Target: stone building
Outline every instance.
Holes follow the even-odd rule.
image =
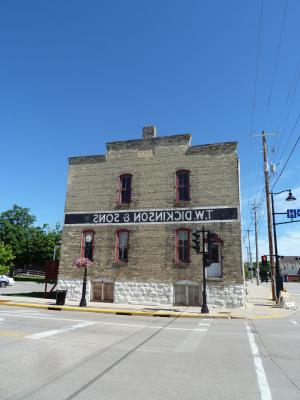
[[[208,306],[242,306],[244,302],[244,281],[242,264],[239,178],[239,164],[236,152],[237,142],[198,145],[191,146],[191,134],[181,134],[157,137],[155,126],[144,127],[142,139],[106,143],[108,153],[101,155],[70,157],[58,286],[61,289],[68,289],[67,300],[79,300],[81,296],[83,271],[74,268],[74,259],[84,256],[93,260],[93,266],[88,269],[87,300],[123,303],[175,305],[202,305],[202,255],[197,254],[190,246],[192,231],[204,227],[213,233],[213,263],[207,270]]]

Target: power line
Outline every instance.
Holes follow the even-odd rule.
[[[291,111],[295,96],[298,87],[300,76],[300,56],[297,63],[297,66],[292,80],[284,106],[283,112],[283,114],[287,106],[287,112],[285,116],[281,121],[279,125],[279,131],[282,132],[278,145],[276,147],[279,149],[281,145],[288,119]],[[278,162],[281,158],[277,158]]]
[[[290,133],[287,141],[285,145],[283,150],[282,151],[278,160],[279,161],[281,160],[289,143],[296,128],[298,124],[300,117],[300,111],[299,113],[296,120],[294,125]]]
[[[254,81],[254,93],[252,105],[252,112],[250,126],[250,135],[254,127],[253,126],[255,109],[256,99],[257,85],[258,75],[258,71],[260,55],[261,36],[262,28],[263,8],[263,0],[261,0],[260,17],[259,27],[258,42],[256,60],[255,78]]]
[[[283,18],[282,20],[280,33],[278,47],[277,45],[277,50],[273,72],[270,91],[268,98],[266,111],[265,116],[265,120],[264,125],[266,124],[270,107],[271,99],[272,99],[273,89],[277,72],[277,70],[279,58],[281,48],[283,33],[285,23],[286,19],[288,4],[288,0],[286,0],[286,3]]]
[[[299,235],[297,238],[297,236],[289,235],[280,235],[281,239],[283,236],[283,238],[287,238],[297,240],[299,240],[300,239]]]
[[[299,135],[289,155],[280,173],[275,182],[272,186],[272,190],[274,187],[275,186],[282,175],[292,155],[300,139],[300,135]],[[299,115],[300,117],[300,114]]]

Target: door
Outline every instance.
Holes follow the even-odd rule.
[[[114,284],[112,283],[97,282],[93,282],[93,301],[106,302],[113,302],[113,288]]]
[[[174,304],[177,305],[187,305],[186,292],[186,285],[175,285],[175,299]]]
[[[200,305],[199,296],[199,286],[188,286],[188,292],[189,298],[188,305],[193,306],[198,306]]]
[[[174,305],[195,306],[199,306],[200,304],[200,287],[197,285],[187,285],[181,284],[183,285],[174,285],[175,291],[175,298]]]
[[[104,294],[103,301],[109,302],[113,302],[113,283],[104,283]]]

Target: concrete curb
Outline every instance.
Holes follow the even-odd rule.
[[[48,305],[32,303],[25,303],[11,302],[8,300],[1,300],[0,305],[15,307],[34,308],[38,309],[73,311],[83,312],[98,313],[121,315],[146,316],[151,316],[181,318],[196,318],[227,319],[231,319],[232,316],[229,311],[228,313],[216,314],[203,314],[182,312],[162,311],[140,311],[121,309],[101,309],[89,307],[64,306],[52,305]],[[245,316],[238,316],[234,319],[245,319]]]
[[[276,319],[286,317],[298,311],[294,310],[286,314],[262,315],[247,315],[226,313],[218,314],[211,313],[207,314],[194,313],[190,312],[166,311],[144,311],[120,309],[101,309],[90,307],[62,306],[45,304],[12,302],[8,300],[0,300],[0,305],[3,305],[13,307],[19,307],[41,309],[62,311],[73,311],[95,313],[109,314],[118,315],[162,317],[183,318],[197,318],[201,319],[205,318],[218,319],[246,319],[250,320],[261,319]]]

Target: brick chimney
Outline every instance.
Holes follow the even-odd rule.
[[[149,126],[143,127],[143,137],[144,139],[153,138],[157,136],[157,131],[156,126],[152,125],[154,126]]]

